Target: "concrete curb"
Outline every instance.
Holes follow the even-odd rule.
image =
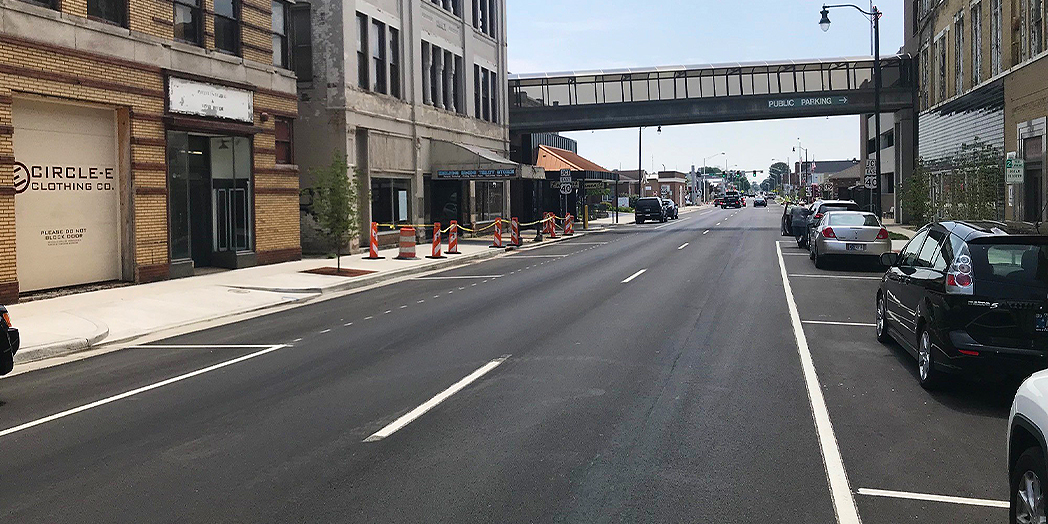
[[[232,288],[293,295],[300,295],[298,297],[272,304],[231,311],[215,316],[172,324],[141,332],[108,339],[110,331],[108,327],[80,316],[100,329],[88,337],[73,338],[57,342],[22,348],[15,357],[15,364],[23,364],[57,357],[61,357],[103,346],[114,345],[146,337],[154,333],[183,328],[245,314],[262,312],[291,304],[303,305],[323,295],[336,293],[369,286],[415,274],[451,268],[498,257],[516,251],[527,251],[566,240],[577,238],[601,231],[579,231],[573,236],[546,240],[514,250],[504,249],[484,251],[452,258],[435,263],[410,267],[374,275],[324,288],[298,288],[284,289],[244,286],[225,286]]]

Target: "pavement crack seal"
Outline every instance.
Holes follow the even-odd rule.
[[[364,442],[374,442],[384,439],[412,422],[473,382],[484,376],[507,360],[511,355],[504,355],[491,361],[409,412],[405,414],[365,439]]]
[[[861,523],[853,494],[851,490],[837,440],[834,433],[828,410],[819,382],[793,294],[782,253],[781,244],[776,243],[777,256],[785,294],[811,409],[822,455],[835,515],[839,524],[857,524]]]

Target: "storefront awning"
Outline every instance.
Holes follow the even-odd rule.
[[[518,164],[490,150],[471,145],[435,140],[431,144],[431,162],[434,180],[501,180],[524,179],[544,179],[544,172],[536,167]]]

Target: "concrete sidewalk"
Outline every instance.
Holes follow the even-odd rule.
[[[316,274],[304,271],[337,266],[335,258],[309,258],[298,261],[229,271],[146,284],[119,287],[31,301],[8,306],[15,326],[21,330],[22,346],[15,360],[22,363],[85,350],[95,346],[130,341],[150,334],[241,314],[262,311],[284,305],[309,301],[322,295],[367,286],[391,279],[490,258],[503,254],[507,250],[490,248],[490,239],[461,239],[458,255],[448,255],[443,259],[424,258],[431,252],[430,244],[419,244],[416,250],[417,260],[396,260],[397,248],[380,250],[381,260],[364,260],[365,253],[340,257],[342,268],[368,271],[369,273],[351,277]],[[562,240],[563,236],[537,244],[525,233],[523,249]]]

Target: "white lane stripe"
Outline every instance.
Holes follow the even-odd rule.
[[[676,222],[669,222],[665,224],[658,226],[652,229],[659,229],[670,226],[670,225],[674,225],[674,223],[679,223],[686,220],[691,217],[684,217],[686,218],[681,218],[674,221]]]
[[[985,499],[950,496],[886,490],[864,488],[860,488],[857,493],[862,495],[906,499],[931,501],[958,504],[991,507],[1009,509],[1009,502],[1002,500]]]
[[[677,248],[677,250],[681,250],[688,246],[690,244],[686,242]]]
[[[165,345],[161,344],[155,345],[150,344],[146,345],[128,346],[127,349],[148,349],[152,348],[159,349],[192,349],[196,348],[229,349],[239,348],[246,349],[259,349],[273,347],[270,345],[210,345],[206,344],[198,345]]]
[[[468,279],[480,279],[499,278],[504,275],[466,275],[464,276],[441,276],[419,277],[414,280],[445,280]]]
[[[641,269],[632,275],[622,281],[621,283],[628,283],[638,277],[645,272],[646,272],[646,269]]]
[[[259,351],[187,373],[145,386],[128,391],[77,407],[0,431],[0,437],[2,437],[69,416],[114,402],[203,374],[235,364],[246,361],[289,346],[285,344],[269,346]]]
[[[783,253],[784,256],[802,256],[809,257],[811,256],[807,253]]]
[[[364,442],[374,442],[387,437],[401,429],[445,400],[503,363],[511,355],[505,355],[497,359],[493,360],[438,394],[426,402],[392,422],[364,440]]]
[[[874,277],[872,276],[862,276],[840,275],[807,274],[791,274],[788,276],[792,278],[797,277],[822,278],[851,279],[862,280],[880,280],[883,278],[879,276]]]
[[[721,222],[719,222],[715,225],[717,226],[721,225]]]
[[[570,255],[564,254],[562,255],[510,255],[509,258],[519,259],[542,258],[562,258]]]
[[[369,320],[375,318],[372,316],[368,316],[363,319],[365,320]]]
[[[828,321],[806,320],[801,322],[804,324],[809,324],[832,325],[848,326],[871,327],[876,327],[876,324],[872,323],[848,322]]]
[[[860,524],[860,520],[843,461],[833,429],[824,397],[819,382],[792,291],[780,245],[776,244],[778,261],[786,298],[806,386],[826,472],[830,492],[838,524]]]
[[[323,334],[331,332],[331,329],[325,329],[320,332],[320,334]]]
[[[708,229],[704,231],[703,234],[704,235],[708,234],[711,231]]]
[[[348,327],[353,325],[353,322],[349,322],[344,324],[344,327]]]

